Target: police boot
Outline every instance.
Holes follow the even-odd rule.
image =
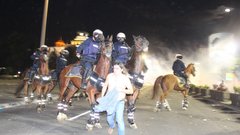
[[[190,88],[189,83],[188,85],[188,80],[186,78],[185,81],[184,87],[188,89]]]
[[[86,90],[87,86],[87,82],[85,78],[83,78],[81,86],[81,89]]]
[[[82,80],[81,89],[86,90],[87,86],[87,79],[88,71],[85,71],[82,77]]]

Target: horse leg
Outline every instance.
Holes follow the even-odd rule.
[[[70,79],[68,78],[63,80],[62,80],[60,84],[60,89],[59,96],[59,100],[62,101],[64,97],[64,94],[67,88],[70,81]]]
[[[187,98],[188,94],[188,90],[187,89],[184,91],[182,91],[182,93],[184,97],[184,99],[182,101],[182,108],[183,110],[187,110],[187,109],[189,105],[188,99]]]
[[[95,114],[93,110],[92,110],[90,114],[90,118],[87,120],[86,129],[89,131],[91,131],[93,128],[95,124]]]
[[[29,99],[28,95],[30,94],[28,94],[29,92],[28,93],[29,85],[26,80],[25,82],[24,80],[24,101],[25,103],[29,103],[30,102]]]
[[[128,123],[129,123],[131,128],[136,129],[137,127],[136,123],[135,122],[134,116],[136,108],[135,105],[136,98],[138,97],[139,91],[140,90],[135,90],[133,94],[131,95],[133,96],[128,96],[128,107],[127,111],[128,117]]]
[[[54,89],[56,85],[56,81],[51,81],[48,87],[47,94],[47,100],[50,102],[52,102],[53,98],[52,100],[52,94],[51,93],[53,89]]]
[[[42,102],[42,98],[41,95],[42,97],[41,93],[41,89],[42,89],[40,85],[39,84],[36,88],[37,94],[37,105],[36,109],[39,114],[42,110],[41,107]]]
[[[187,100],[188,93],[188,89],[186,88],[182,88],[178,86],[180,85],[176,85],[174,89],[180,91],[181,91],[181,92],[183,95],[184,99],[182,101],[182,108],[183,110],[187,110],[187,109],[189,105],[188,98]]]
[[[78,89],[79,88],[77,88],[73,86],[71,87],[70,87],[67,95],[65,99],[67,104],[70,106],[72,106],[72,98],[74,94],[75,94]]]
[[[41,93],[42,91],[41,96],[42,94],[41,103],[41,108],[44,109],[45,109],[47,100],[47,93],[49,88],[47,83],[42,90],[41,88]]]
[[[14,94],[16,98],[20,98],[21,96],[21,91],[23,90],[24,86],[24,80],[23,79],[21,80],[20,81],[16,89]]]
[[[158,99],[157,98],[155,109],[154,107],[154,112],[156,112],[161,111],[162,107],[162,101],[163,95],[161,94]]]
[[[88,87],[86,93],[87,91],[89,102],[90,102],[91,110],[92,110],[90,114],[90,117],[87,122],[86,129],[90,131],[91,130],[92,130],[94,126],[98,128],[102,128],[101,124],[100,123],[100,115],[99,113],[94,111],[94,109],[93,109],[96,104],[95,91],[95,89],[90,87]]]

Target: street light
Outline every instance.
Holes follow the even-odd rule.
[[[224,11],[228,13],[232,10],[230,8],[226,8]]]
[[[41,35],[40,46],[45,44],[46,29],[47,19],[48,6],[49,0],[45,0],[44,9],[43,13],[42,26]]]

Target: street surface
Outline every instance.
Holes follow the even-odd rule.
[[[137,104],[137,109],[135,115],[135,117],[138,129],[131,129],[128,125],[125,114],[126,135],[240,135],[240,114],[239,110],[233,109],[214,102],[199,98],[194,98],[193,96],[189,96],[189,109],[185,111],[181,109],[182,94],[178,92],[172,91],[168,97],[168,101],[172,109],[171,112],[165,110],[158,112],[152,112],[155,105],[155,101],[151,99],[152,84],[146,84],[140,94]],[[37,113],[36,108],[36,103],[28,104],[23,104],[23,98],[15,98],[13,94],[15,90],[18,80],[0,80],[0,135],[97,135],[106,135],[107,133],[108,126],[106,122],[106,114],[101,114],[101,120],[102,128],[100,129],[94,128],[92,132],[85,129],[86,122],[89,116],[89,106],[87,101],[83,98],[79,99],[75,98],[73,102],[73,106],[69,107],[68,116],[69,120],[61,122],[57,122],[57,97],[58,87],[53,91],[55,101],[46,105],[46,110],[40,113]],[[117,129],[114,129],[114,135],[117,135]]]

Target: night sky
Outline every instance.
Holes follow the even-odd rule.
[[[69,43],[76,35],[76,31],[85,31],[91,34],[93,30],[97,28],[103,30],[105,35],[112,34],[115,36],[119,31],[126,33],[128,42],[131,46],[132,40],[132,35],[144,35],[150,42],[150,50],[156,50],[157,48],[166,47],[173,50],[189,48],[189,47],[196,48],[207,46],[207,38],[209,34],[217,32],[232,32],[239,36],[240,12],[240,0],[49,0],[46,36],[46,45],[53,46],[55,40],[61,39]],[[33,51],[40,45],[40,39],[41,31],[44,0],[0,0],[0,14],[1,18],[0,33],[0,43],[1,47],[0,54],[1,66],[27,67],[31,63],[30,56]],[[225,7],[230,7],[234,9],[229,13],[224,12]]]

